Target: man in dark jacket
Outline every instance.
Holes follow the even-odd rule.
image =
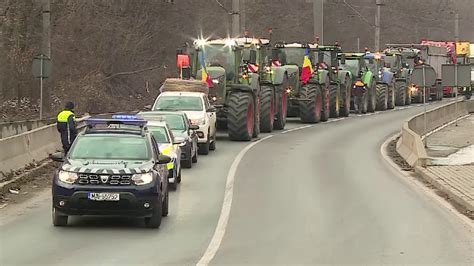
[[[57,119],[57,129],[61,136],[61,140],[65,154],[67,154],[73,142],[77,135],[77,132],[75,119],[75,115],[73,111],[75,105],[71,102],[67,102],[63,111],[58,114]]]

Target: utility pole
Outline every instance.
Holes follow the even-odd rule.
[[[240,0],[240,33],[241,33],[248,29],[246,29],[246,21],[245,4],[245,0]]]
[[[381,15],[381,6],[384,5],[383,2],[383,0],[376,0],[376,5],[377,9],[375,19],[375,50],[377,53],[380,49],[380,33]]]
[[[0,63],[0,97],[5,95],[6,93],[4,90],[5,74],[6,76],[5,69],[5,65],[7,64],[6,59],[5,47],[4,42],[5,38],[3,32],[4,27],[6,20],[5,16],[6,10],[5,12],[6,7],[0,6],[0,57],[2,60]]]
[[[51,20],[51,0],[43,0],[42,17],[43,22],[42,35],[42,53],[49,58],[51,58],[51,26],[50,28]],[[50,104],[49,98],[50,94],[49,86],[47,85],[41,89],[40,94],[40,119],[42,119],[43,111],[49,111],[49,102]]]
[[[456,57],[455,68],[454,66],[455,84],[455,115],[457,116],[458,113],[457,108],[458,88],[458,66],[457,59]],[[456,11],[455,18],[455,45],[457,45],[459,41],[459,15]],[[458,126],[457,117],[456,118],[455,126]]]
[[[314,37],[319,37],[320,41],[320,44],[324,44],[324,0],[306,0],[306,3],[312,3],[313,7],[313,23]]]
[[[240,5],[239,0],[232,0],[232,37],[236,37],[240,35]]]

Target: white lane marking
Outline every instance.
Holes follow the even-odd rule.
[[[398,173],[402,180],[410,186],[421,196],[430,199],[445,208],[455,216],[460,219],[462,225],[467,229],[472,232],[474,229],[474,222],[467,217],[460,213],[448,202],[443,198],[437,194],[432,189],[428,187],[420,181],[415,178],[410,174],[411,172],[401,170],[399,166],[393,161],[387,153],[387,147],[390,142],[400,136],[400,132],[388,138],[381,146],[380,151],[382,156],[385,161]]]
[[[281,132],[281,134],[285,134],[291,132],[299,130],[306,128],[312,127],[314,125],[305,125],[307,126],[303,126],[287,130]]]
[[[214,257],[218,250],[225,234],[228,222],[231,209],[235,176],[238,166],[247,152],[254,146],[259,143],[274,136],[272,134],[261,139],[246,146],[237,156],[234,160],[228,172],[223,203],[218,223],[213,236],[205,252],[199,261],[196,265],[208,265]]]
[[[328,123],[340,121],[346,119],[344,118],[339,118],[331,120],[330,120],[325,123]]]

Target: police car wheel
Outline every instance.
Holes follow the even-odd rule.
[[[216,136],[215,134],[217,133],[215,133],[212,139],[212,141],[209,146],[209,149],[212,150],[216,150]]]
[[[145,219],[145,223],[146,227],[151,228],[159,228],[160,224],[161,226],[162,214],[162,200],[160,196],[153,211],[153,213],[151,217],[146,217]]]
[[[198,153],[203,155],[207,155],[209,154],[210,142],[210,135],[208,135],[208,138],[206,143],[203,143],[199,144]]]
[[[177,183],[181,183],[181,167],[179,167],[178,170],[178,172],[176,180]]]
[[[164,217],[168,216],[169,199],[169,195],[167,190],[166,195],[163,202],[162,211],[162,217]]]
[[[53,225],[56,226],[66,226],[68,222],[68,216],[64,216],[60,215],[56,212],[56,208],[53,207],[52,211],[52,215]]]
[[[198,161],[198,155],[197,148],[192,158],[192,163],[197,163]]]

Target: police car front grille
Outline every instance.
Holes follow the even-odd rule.
[[[116,186],[125,185],[131,185],[132,183],[131,179],[131,175],[112,175],[84,174],[79,174],[79,179],[78,177],[77,183],[81,185],[112,185]],[[103,183],[103,178],[105,181],[105,175],[108,179],[104,182]]]

